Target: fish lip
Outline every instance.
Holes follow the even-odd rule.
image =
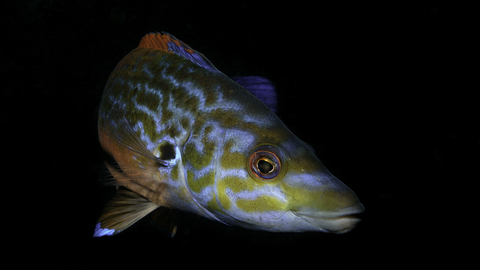
[[[330,212],[322,212],[292,211],[293,214],[298,217],[305,221],[311,225],[316,229],[320,231],[333,233],[338,234],[342,234],[351,231],[361,220],[359,216],[365,209],[363,205],[360,202],[359,204],[336,211]]]
[[[348,207],[335,211],[326,212],[300,211],[293,211],[295,215],[300,216],[304,216],[312,218],[331,219],[335,219],[353,216],[357,216],[365,211],[365,207],[360,203],[357,204],[349,207]]]

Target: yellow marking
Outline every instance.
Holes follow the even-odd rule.
[[[282,183],[282,188],[287,196],[287,199],[289,203],[289,209],[296,210],[307,207],[320,211],[333,211],[337,210],[353,205],[357,200],[354,194],[350,192],[341,192],[330,190],[310,190],[305,188],[297,187],[292,187]]]
[[[221,158],[221,165],[223,169],[238,169],[245,168],[246,164],[246,156],[238,152],[232,152],[234,153],[229,152],[227,147],[225,147],[225,151],[222,157]]]
[[[263,195],[259,195],[256,199],[252,200],[242,199],[237,199],[236,202],[237,207],[247,212],[257,212],[276,211],[283,210],[288,205],[284,202],[283,202],[277,198],[269,196]]]
[[[238,177],[232,176],[228,176],[224,178],[219,181],[218,186],[218,198],[223,208],[228,209],[231,207],[231,201],[230,197],[226,194],[226,189],[229,188],[232,192],[237,193],[244,190],[248,190],[252,191],[255,187],[250,184],[249,186],[248,182],[252,182],[251,181]]]
[[[230,199],[226,193],[225,190],[225,188],[222,189],[221,190],[219,186],[218,194],[219,200],[222,207],[227,210],[231,207],[231,203]]]
[[[199,178],[195,178],[195,176],[192,172],[188,171],[187,173],[187,177],[190,189],[194,192],[198,193],[202,191],[205,187],[213,185],[214,179],[214,175],[213,170],[203,176]]]
[[[204,149],[203,154],[196,150],[194,144],[190,143],[185,146],[184,154],[185,160],[189,161],[195,169],[201,169],[210,164],[213,158],[214,150],[216,145],[212,142],[206,141],[208,142],[204,142]]]
[[[179,176],[178,178],[179,172],[179,165],[177,164],[172,167],[170,176],[172,180],[176,181],[179,180]]]
[[[209,209],[211,211],[219,212],[223,212],[220,208],[217,202],[216,197],[214,192],[213,194],[213,198],[207,202],[207,209]]]
[[[244,179],[239,177],[233,176],[228,176],[224,178],[222,178],[218,185],[219,191],[220,194],[220,191],[224,193],[226,189],[226,188],[230,188],[234,193],[237,193],[243,191],[252,191],[257,187],[251,179]]]

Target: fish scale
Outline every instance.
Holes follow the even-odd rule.
[[[342,232],[350,230],[360,220],[352,215],[364,210],[354,193],[326,170],[307,145],[292,134],[270,108],[254,96],[256,90],[262,90],[262,97],[269,98],[268,92],[274,89],[268,80],[258,77],[240,80],[252,87],[252,93],[219,71],[201,54],[168,33],[145,35],[139,46],[122,59],[109,78],[101,102],[98,121],[100,144],[115,162],[106,165],[114,177],[107,183],[126,188],[108,204],[96,227],[95,236],[112,235],[122,231],[141,218],[159,207],[173,208],[191,212],[227,224],[269,231],[319,231]],[[271,164],[266,167],[259,167],[259,162]],[[126,199],[131,206],[125,209]],[[273,168],[269,172],[263,168]]]

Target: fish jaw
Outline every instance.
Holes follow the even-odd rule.
[[[307,230],[315,231],[316,230],[324,232],[340,234],[348,232],[352,230],[360,221],[358,215],[364,211],[364,206],[360,203],[355,205],[335,212],[320,213],[322,212],[305,212],[291,211],[292,214],[301,219],[305,222],[306,227],[311,227]]]
[[[258,219],[252,217],[248,219],[244,218],[239,220],[234,218],[225,220],[226,223],[233,224],[250,229],[273,232],[292,232],[296,233],[307,232],[321,232],[339,234],[347,233],[353,229],[360,221],[358,215],[364,211],[364,206],[360,203],[356,205],[333,213],[329,212],[327,213],[291,210],[283,211],[274,211],[261,214],[262,218]]]
[[[292,177],[287,176],[282,187],[285,192],[285,196],[288,201],[288,207],[290,214],[296,217],[294,222],[299,224],[295,225],[297,231],[320,231],[334,233],[344,233],[349,231],[355,227],[360,221],[358,215],[365,210],[355,193],[327,170],[326,171],[312,175],[305,174]]]

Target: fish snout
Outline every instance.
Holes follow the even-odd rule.
[[[360,221],[359,214],[363,212],[365,209],[354,192],[334,176],[330,174],[323,177],[292,177],[289,185],[284,186],[289,201],[288,208],[291,213],[301,220],[305,227],[303,230],[308,231],[321,231],[335,233],[344,233],[349,231],[355,227]],[[320,178],[324,181],[315,180]]]

